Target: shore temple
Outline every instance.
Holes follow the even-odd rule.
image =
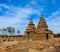
[[[50,29],[49,31],[48,26],[43,16],[41,16],[40,20],[39,20],[37,28],[35,26],[32,19],[31,21],[30,19],[30,21],[26,29],[25,34],[28,39],[37,40],[44,40],[53,39],[54,38],[54,34]]]

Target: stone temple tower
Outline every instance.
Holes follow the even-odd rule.
[[[33,37],[36,33],[36,28],[32,20],[33,19],[31,19],[26,29],[25,34],[26,38],[29,39],[33,39]]]
[[[54,35],[52,31],[48,29],[48,27],[45,20],[43,16],[42,15],[38,23],[37,30],[38,39],[40,40],[44,40],[53,39]]]

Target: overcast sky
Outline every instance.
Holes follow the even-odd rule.
[[[24,35],[24,32],[31,18],[34,22],[35,26],[37,26],[39,20],[41,15],[43,15],[48,25],[49,29],[53,31],[55,33],[60,33],[60,0],[0,0],[0,28],[3,28],[10,27],[10,26],[15,28],[16,29],[20,30],[22,35],[23,33]]]

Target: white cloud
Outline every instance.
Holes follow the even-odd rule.
[[[54,33],[60,33],[60,10],[58,10],[54,12],[47,18],[47,22],[50,30],[51,29]]]
[[[13,16],[9,17],[11,16],[0,16],[0,23],[5,24],[7,24],[6,27],[7,25],[8,27],[8,23],[10,25],[18,23],[22,23],[27,22],[23,19],[29,17],[32,13],[33,11],[29,9],[21,8],[18,9],[16,9],[14,14],[13,12]],[[9,14],[9,13],[8,12],[8,14]],[[1,26],[1,25],[0,24],[0,26]]]
[[[17,29],[23,30],[21,31],[23,35],[23,31],[24,32],[27,25],[28,25],[28,20],[26,19],[30,17],[30,15],[35,14],[40,14],[39,10],[34,9],[31,7],[20,7],[10,6],[5,4],[1,4],[0,7],[3,6],[3,7],[8,9],[8,11],[4,11],[6,12],[3,11],[1,12],[4,12],[5,15],[1,16],[0,17],[0,28],[3,28],[9,26],[15,27]]]
[[[0,4],[0,7],[9,8],[11,7],[5,4]]]
[[[29,21],[26,19],[30,17],[30,15],[35,14],[39,15],[40,16],[42,11],[44,10],[44,5],[43,7],[38,4],[37,1],[34,0],[32,1],[28,4],[26,4],[26,7],[16,7],[12,5],[11,6],[4,4],[0,4],[0,11],[4,12],[5,15],[1,16],[0,17],[0,28],[3,28],[9,26],[15,27],[16,29],[20,29],[21,31],[21,33],[22,35],[25,30],[26,26],[27,26]],[[60,22],[60,10],[53,12],[49,17],[48,15],[47,22],[50,30],[51,28],[52,32],[53,30],[55,34],[56,33],[60,32],[60,24],[59,26]],[[1,7],[2,6],[4,8],[8,9],[8,11],[3,11]],[[36,25],[39,24],[37,23],[39,19],[38,20],[34,19],[36,20],[34,21]],[[55,2],[55,0],[51,1],[54,2]],[[46,0],[43,1],[46,2]],[[31,7],[31,5],[32,5],[32,6]],[[36,10],[36,8],[37,8],[37,9]]]

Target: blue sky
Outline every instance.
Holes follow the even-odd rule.
[[[0,0],[0,28],[6,28],[7,26],[10,27],[10,26],[15,28],[16,29],[20,30],[22,35],[23,33],[24,35],[24,32],[31,18],[34,22],[35,25],[36,27],[40,18],[41,14],[43,14],[46,21],[50,30],[51,30],[55,33],[60,33],[60,0]]]

